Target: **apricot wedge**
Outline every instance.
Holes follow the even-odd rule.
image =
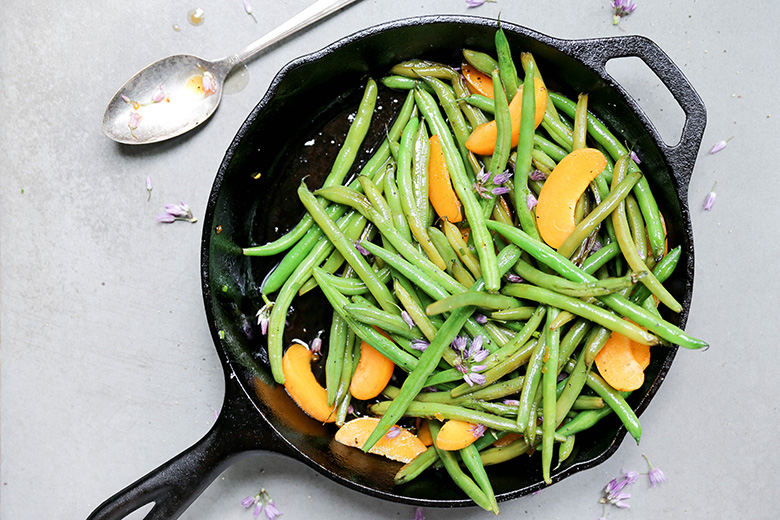
[[[545,182],[539,195],[536,210],[537,225],[541,236],[548,245],[557,249],[573,231],[576,225],[574,215],[576,203],[587,188],[589,184],[607,165],[606,159],[600,151],[592,148],[583,148],[574,151],[565,156],[552,171]]]
[[[497,138],[497,125],[494,120],[481,124],[475,128],[465,142],[465,147],[476,154],[485,155],[491,155],[494,151]],[[514,95],[509,105],[512,132],[511,139],[511,146],[514,147],[518,145],[522,107],[522,85]],[[534,78],[536,109],[535,113],[534,128],[538,127],[544,117],[548,97],[546,88],[543,82],[537,78]]]
[[[430,148],[430,154],[428,167],[429,183],[429,199],[435,211],[439,217],[444,218],[453,223],[462,221],[461,203],[452,186],[448,168],[446,164],[438,134],[435,134],[429,138]]]
[[[610,337],[594,359],[599,372],[606,382],[619,391],[632,391],[641,387],[644,381],[644,369],[649,363],[649,347],[645,354],[638,348],[637,353],[642,360],[638,360],[634,353],[634,342],[624,335],[613,332]],[[642,347],[638,343],[636,347]]]
[[[436,447],[443,450],[453,451],[462,449],[470,445],[478,439],[480,435],[476,433],[478,425],[464,421],[454,420],[448,420],[442,426],[436,440]]]
[[[287,392],[301,409],[314,419],[323,423],[335,421],[334,407],[327,404],[327,392],[317,381],[312,372],[311,367],[312,353],[302,345],[295,343],[290,346],[284,354],[282,363],[285,380],[284,386]]]
[[[350,392],[354,398],[361,400],[366,400],[374,398],[382,392],[389,382],[393,374],[395,367],[394,363],[363,340],[360,346],[361,353],[357,368],[356,368],[350,384]]]
[[[385,435],[370,449],[369,453],[380,455],[399,462],[408,463],[427,449],[421,440],[409,431],[402,428],[394,427]],[[360,417],[347,422],[335,433],[335,440],[345,445],[362,449],[363,445],[378,423],[380,419],[372,417]]]
[[[490,76],[479,71],[469,64],[463,64],[461,68],[461,72],[465,79],[465,82],[468,89],[472,94],[478,94],[493,99],[493,83]]]

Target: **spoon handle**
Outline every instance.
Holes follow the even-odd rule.
[[[248,60],[264,49],[273,44],[358,0],[319,0],[314,3],[296,15],[246,47],[230,59],[231,67]]]

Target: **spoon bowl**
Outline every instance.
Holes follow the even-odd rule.
[[[358,0],[319,0],[233,56],[211,61],[190,55],[173,55],[153,63],[140,71],[126,82],[110,100],[103,117],[102,130],[110,138],[122,144],[145,144],[158,142],[178,136],[200,125],[212,115],[221,101],[224,81],[232,69],[241,63],[249,60],[269,46],[350,4]]]

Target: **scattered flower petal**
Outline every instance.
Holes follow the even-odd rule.
[[[507,170],[502,173],[498,175],[495,176],[493,182],[497,185],[502,185],[504,184],[511,178],[512,174],[509,170]]]
[[[505,399],[503,402],[504,405],[511,406],[518,406],[520,405],[520,401],[516,399]]]
[[[361,240],[359,240],[355,242],[355,248],[364,256],[370,255],[369,251],[364,248],[361,244]]]
[[[413,319],[410,314],[406,311],[402,311],[401,316],[405,323],[409,326],[410,330],[414,328],[415,327],[415,323]]]
[[[538,181],[542,181],[546,179],[547,178],[547,174],[537,169],[535,169],[529,173],[529,177],[531,180]]]
[[[504,186],[497,186],[492,189],[491,192],[493,195],[498,196],[503,195],[509,193],[509,188],[508,188]]]
[[[138,112],[134,111],[130,114],[128,125],[131,130],[133,130],[137,129],[142,119],[142,117]]]
[[[636,5],[634,4],[632,0],[612,0],[611,4],[614,10],[613,25],[618,25],[622,17],[628,16],[630,14],[636,9]]]
[[[712,189],[706,197],[703,206],[703,210],[707,211],[711,210],[715,203],[716,199],[716,192],[717,182],[715,182]]]
[[[152,101],[153,103],[157,103],[161,102],[166,99],[165,98],[165,94],[162,85],[159,85],[154,92],[152,96]]]
[[[480,438],[480,437],[484,436],[486,430],[486,426],[482,424],[473,424],[470,429],[471,434],[476,438]]]
[[[208,94],[212,93],[216,93],[217,87],[217,83],[213,75],[208,71],[204,71],[202,78],[202,84],[204,91],[204,93]]]
[[[636,153],[636,152],[632,150],[629,155],[630,155],[630,157],[637,165],[641,164],[641,161],[639,157]]]
[[[253,516],[257,519],[264,510],[267,520],[273,520],[282,514],[276,507],[268,492],[264,489],[261,489],[256,495],[247,497],[242,500],[241,504],[246,510],[254,506]]]
[[[710,154],[714,154],[722,150],[726,147],[728,143],[733,137],[727,138],[729,139],[719,141],[711,148],[709,152]]]
[[[429,342],[422,340],[416,339],[412,341],[411,346],[414,349],[423,352],[426,350],[429,345]]]
[[[414,520],[425,520],[425,516],[424,511],[422,507],[417,507],[415,511],[415,513]]]
[[[486,0],[466,0],[467,8],[475,8],[480,6],[484,4]]]
[[[253,15],[253,10],[251,6],[248,1],[249,0],[243,0],[243,4],[245,12],[252,17],[256,24],[257,20],[254,14]]]
[[[527,200],[526,200],[529,211],[534,209],[536,206],[538,202],[536,198],[533,194],[529,193],[527,196]]]
[[[270,317],[271,312],[274,306],[274,302],[270,301],[265,295],[261,295],[265,303],[265,304],[256,314],[257,319],[257,323],[261,328],[261,332],[264,336],[267,334]]]
[[[321,337],[322,331],[319,331],[317,337],[313,340],[312,340],[310,348],[311,352],[318,354],[321,352],[322,345],[322,341]]]
[[[148,193],[148,199],[146,200],[150,200],[152,189],[153,189],[151,177],[147,175],[146,180],[146,189]]]
[[[476,313],[472,315],[475,320],[477,323],[482,325],[486,324],[488,320],[486,316],[480,313]]]
[[[521,283],[523,282],[523,278],[513,273],[508,273],[506,276],[507,281],[511,283]]]
[[[194,217],[192,211],[184,202],[180,202],[180,204],[165,204],[166,212],[157,216],[158,222],[165,223],[171,223],[178,220],[187,221],[193,223],[197,222],[197,218]]]
[[[392,426],[384,436],[388,439],[393,439],[397,437],[401,434],[401,430],[400,428],[396,426]]]
[[[654,467],[645,454],[642,455],[645,459],[650,468],[648,475],[650,481],[651,487],[655,487],[663,483],[668,481],[667,477],[664,474],[660,469]]]

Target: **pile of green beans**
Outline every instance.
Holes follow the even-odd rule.
[[[331,326],[325,333],[322,359],[328,404],[334,408],[336,426],[342,426],[353,414],[369,412],[381,419],[362,447],[366,452],[398,423],[416,432],[426,420],[435,444],[397,472],[396,483],[404,485],[422,473],[440,468],[478,505],[498,514],[498,506],[485,467],[514,459],[519,468],[540,463],[543,480],[551,484],[556,468],[578,451],[575,435],[614,413],[638,443],[642,432],[638,419],[626,400],[628,393],[615,390],[599,375],[593,360],[613,332],[658,349],[670,344],[696,350],[708,346],[661,317],[655,299],[674,313],[682,308],[664,284],[681,258],[680,246],[668,248],[661,215],[645,176],[616,136],[588,110],[587,93],[575,101],[550,91],[541,127],[534,128],[534,79],[543,81],[542,72],[530,53],[516,54],[499,28],[495,41],[495,57],[466,48],[463,61],[492,78],[494,99],[470,93],[456,66],[414,59],[394,66],[378,83],[370,78],[340,152],[322,186],[299,185],[298,196],[306,211],[299,224],[277,241],[243,249],[247,256],[279,256],[280,261],[261,287],[267,305],[257,314],[267,327],[269,364],[276,383],[285,384],[283,365],[285,322],[296,295],[319,289],[333,309]],[[556,251],[542,241],[531,202],[539,194],[545,178],[570,151],[589,146],[603,150],[608,164],[581,197],[575,212],[576,229]],[[358,363],[363,340],[397,365],[392,381],[378,398],[356,407],[348,388]],[[438,135],[453,187],[464,212],[463,222],[440,221],[429,201],[429,164],[431,135]],[[406,98],[378,146],[365,142],[380,88],[393,89]],[[475,442],[456,452],[440,449],[435,440],[450,419],[474,424]],[[466,148],[466,140],[477,126],[496,119],[497,141],[493,155],[479,157]],[[508,102],[523,89],[518,145],[512,146]],[[362,168],[354,167],[359,150],[376,148]],[[489,184],[509,168],[514,170],[505,188]],[[492,443],[511,434],[513,439],[500,447]],[[517,458],[538,451],[538,456]]]

